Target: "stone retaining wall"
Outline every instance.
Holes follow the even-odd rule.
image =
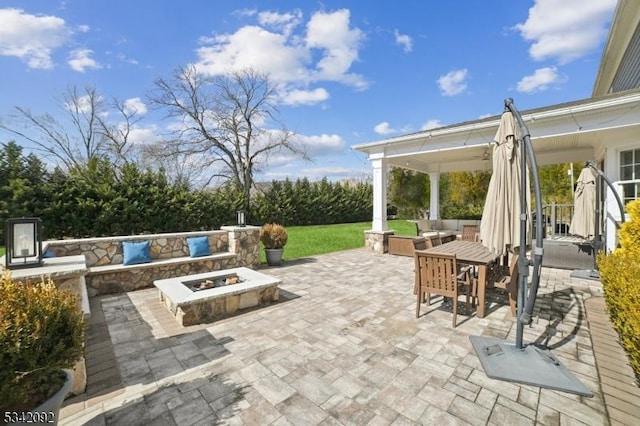
[[[139,241],[150,240],[151,259],[165,259],[190,256],[186,239],[190,237],[208,235],[211,253],[228,252],[229,231],[221,230],[219,231],[195,232],[156,234],[92,238],[48,241],[45,244],[47,249],[58,257],[74,255],[84,255],[87,267],[101,266],[113,264],[121,264],[123,260],[122,241]]]
[[[122,269],[114,271],[95,273],[89,272],[86,278],[87,290],[90,297],[98,295],[127,292],[149,287],[151,287],[154,280],[163,279],[212,271],[231,268],[238,266],[248,266],[246,265],[237,265],[238,260],[235,256],[234,258],[203,260],[195,257],[192,262],[177,264],[160,264],[156,266],[147,266],[136,269]]]
[[[92,238],[48,241],[44,243],[45,248],[57,257],[83,255],[89,271],[85,276],[89,296],[130,291],[151,286],[154,280],[243,266],[255,269],[259,263],[259,237],[260,227],[251,226],[243,227],[228,226],[216,231],[206,231]],[[141,241],[150,240],[152,264],[124,266],[120,268],[102,268],[110,265],[121,265],[123,258],[122,241]],[[208,235],[211,254],[229,254],[230,256],[190,258],[187,237]],[[184,260],[176,263],[163,263],[162,260],[177,258]],[[153,261],[158,261],[156,266]]]

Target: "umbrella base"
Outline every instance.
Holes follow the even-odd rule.
[[[528,345],[521,349],[517,349],[515,345],[496,338],[476,336],[470,336],[470,340],[487,376],[491,378],[501,380],[546,388],[589,397],[593,397],[593,393],[587,388],[547,350],[544,350],[532,345]]]
[[[570,277],[575,278],[586,279],[591,280],[600,281],[600,278],[599,271],[595,270],[596,269],[593,269],[589,270],[574,270],[570,275]]]

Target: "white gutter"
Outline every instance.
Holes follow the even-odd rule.
[[[640,91],[637,90],[630,94],[624,95],[617,94],[613,95],[608,95],[605,99],[593,100],[592,98],[561,107],[557,105],[536,110],[530,110],[521,114],[525,121],[545,120],[558,118],[579,113],[592,112],[607,108],[618,107],[634,103],[640,102]],[[361,151],[367,151],[372,148],[394,144],[407,144],[420,139],[429,139],[453,134],[464,133],[468,133],[477,130],[484,130],[497,127],[501,118],[495,118],[479,120],[458,125],[454,125],[402,136],[361,144],[353,145],[352,148]]]

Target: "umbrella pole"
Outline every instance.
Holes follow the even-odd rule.
[[[595,171],[598,176],[604,181],[611,190],[617,202],[621,217],[621,223],[625,223],[625,216],[624,205],[616,189],[610,179],[605,175],[603,171],[598,168],[593,162],[589,161],[585,165]],[[619,227],[619,225],[616,226]]]
[[[522,135],[521,199],[520,234],[520,249],[518,255],[518,272],[519,270],[516,331],[516,344],[511,344],[497,338],[480,336],[470,336],[471,343],[488,377],[496,379],[553,389],[585,396],[592,397],[593,393],[588,389],[553,355],[546,348],[537,346],[535,344],[523,345],[523,325],[531,323],[531,317],[539,285],[543,251],[543,226],[536,226],[536,244],[533,250],[534,257],[531,287],[527,296],[529,269],[531,265],[526,253],[528,207],[526,201],[527,178],[526,163],[528,159],[531,168],[536,204],[536,218],[542,218],[542,203],[536,161],[528,130],[520,114],[513,104],[513,99],[505,99],[505,108],[509,110],[516,119],[520,127]]]
[[[543,226],[536,226],[535,245],[533,249],[534,258],[533,265],[533,274],[530,288],[527,295],[530,262],[526,256],[528,207],[526,198],[527,180],[528,175],[526,166],[528,161],[530,167],[536,206],[536,218],[542,218],[542,202],[537,164],[530,138],[530,133],[520,113],[513,103],[513,99],[509,98],[505,100],[505,108],[509,109],[516,119],[520,128],[522,138],[521,149],[521,185],[520,250],[518,264],[519,277],[518,294],[518,304],[516,336],[516,348],[523,349],[523,325],[532,323],[532,314],[539,286],[543,252]]]

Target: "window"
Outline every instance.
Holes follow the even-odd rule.
[[[623,189],[623,203],[625,204],[639,198],[640,194],[640,149],[633,149],[635,150],[622,151],[620,154],[620,183]]]

